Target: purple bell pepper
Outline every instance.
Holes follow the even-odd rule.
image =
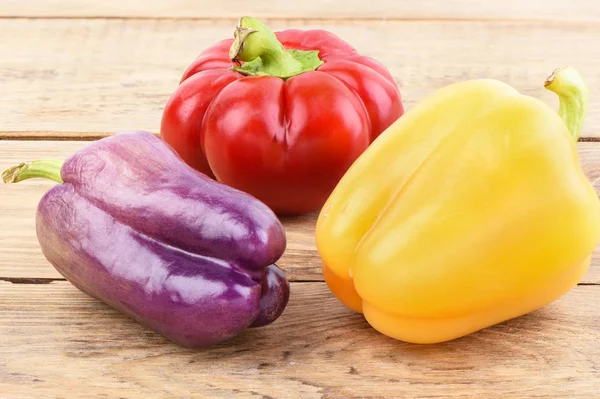
[[[60,274],[80,290],[131,317],[182,346],[193,348],[210,346],[231,338],[247,328],[268,325],[280,316],[289,300],[289,285],[282,271],[274,264],[284,252],[286,241],[284,228],[271,210],[256,198],[215,181],[187,166],[163,140],[147,132],[137,131],[121,133],[92,143],[71,155],[66,161],[34,161],[10,168],[2,175],[7,183],[38,177],[50,178],[60,183],[49,190],[39,202],[36,218],[37,237],[44,255]]]

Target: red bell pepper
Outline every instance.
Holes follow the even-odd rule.
[[[351,45],[326,30],[287,30],[274,33],[254,18],[242,17],[234,35],[235,39],[223,40],[206,49],[186,70],[179,86],[166,105],[161,124],[161,137],[174,148],[189,165],[225,184],[249,193],[265,203],[279,214],[304,214],[319,209],[348,168],[376,137],[404,113],[400,94],[392,76],[382,64],[372,58],[359,55]]]

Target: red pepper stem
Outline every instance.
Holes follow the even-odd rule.
[[[256,19],[247,16],[241,18],[234,33],[234,41],[228,53],[233,62],[244,61],[243,66],[234,66],[233,69],[245,75],[260,76],[275,76],[285,79],[317,68],[324,63],[318,58],[318,51],[287,50],[268,27]]]
[[[559,98],[559,114],[575,141],[579,139],[587,112],[588,100],[588,89],[582,77],[576,69],[570,66],[564,68],[556,69],[546,80],[544,85],[546,89],[550,90],[557,94]]]
[[[32,178],[44,178],[52,180],[59,183],[63,182],[60,173],[63,161],[50,159],[38,160],[29,162],[25,162],[7,169],[2,174],[2,180],[7,184],[15,183]]]

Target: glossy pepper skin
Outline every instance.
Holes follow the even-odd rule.
[[[389,71],[375,59],[360,55],[351,45],[326,30],[285,30],[274,34],[257,21],[245,16],[236,32],[236,40],[226,39],[205,50],[186,70],[179,86],[165,106],[161,127],[161,136],[194,168],[226,184],[252,194],[280,214],[303,214],[319,209],[349,166],[383,130],[404,113],[399,91]],[[289,53],[290,49],[303,50],[307,57],[297,64]],[[248,62],[238,69],[230,58]],[[244,65],[255,65],[261,58],[264,62],[255,68],[244,69]]]
[[[555,300],[577,284],[587,270],[592,251],[600,239],[600,204],[594,188],[582,171],[575,143],[568,129],[577,139],[584,114],[585,96],[573,94],[580,76],[569,67],[547,82],[548,88],[560,94],[562,120],[553,110],[539,100],[519,94],[514,88],[495,80],[472,80],[445,87],[423,101],[394,124],[358,159],[341,180],[322,210],[316,227],[316,243],[323,260],[323,272],[330,290],[347,306],[361,313],[375,329],[393,338],[414,343],[434,343],[450,340],[535,310]]]
[[[209,179],[186,165],[166,143],[147,132],[125,132],[90,144],[68,158],[59,170],[63,183],[55,186],[46,193],[39,203],[36,221],[38,239],[44,255],[57,270],[78,289],[104,302],[181,345],[192,348],[209,346],[231,338],[246,328],[270,324],[283,312],[289,297],[289,285],[283,273],[274,263],[282,254],[286,245],[284,229],[271,210],[253,197]],[[16,173],[27,174],[22,169]]]

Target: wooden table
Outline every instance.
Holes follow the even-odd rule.
[[[34,218],[36,203],[52,183],[37,180],[0,188],[0,398],[134,397],[319,398],[381,397],[400,398],[600,398],[600,254],[596,253],[590,271],[576,288],[551,305],[530,314],[445,344],[423,346],[407,344],[384,337],[333,298],[323,282],[313,236],[316,215],[284,219],[290,244],[280,264],[292,281],[292,298],[283,316],[270,327],[251,330],[232,340],[208,350],[185,350],[78,291],[61,277],[43,257],[35,237]],[[594,0],[514,0],[475,2],[464,0],[337,0],[269,1],[203,0],[109,0],[94,2],[71,0],[5,0],[0,2],[0,168],[39,157],[64,157],[91,141],[123,129],[143,129],[158,133],[161,110],[188,63],[211,42],[231,36],[238,16],[248,14],[265,19],[274,29],[319,27],[329,29],[354,44],[360,52],[385,62],[397,80],[408,109],[432,91],[455,81],[480,77],[500,79],[556,107],[558,101],[541,86],[548,72],[569,62],[579,69],[590,85],[590,111],[579,148],[585,172],[595,182],[600,176],[600,35],[600,3]]]

